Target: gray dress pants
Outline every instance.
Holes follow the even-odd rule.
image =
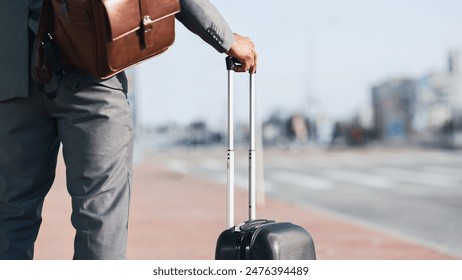
[[[74,246],[74,259],[125,259],[133,151],[133,128],[130,109],[126,95],[126,78],[124,73],[104,81],[79,73],[71,73],[64,76],[57,97],[49,100],[31,82],[30,95],[26,98],[17,98],[0,102],[0,259],[32,259],[34,245],[42,219],[41,212],[45,197],[53,182],[60,142],[66,167],[67,187],[72,200],[72,212],[71,221],[76,231]]]

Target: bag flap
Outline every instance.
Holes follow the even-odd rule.
[[[174,15],[180,11],[180,7],[179,0],[103,0],[102,2],[107,16],[110,27],[111,35],[111,39],[115,40],[120,37],[132,32],[140,28],[141,23],[143,16],[149,15],[153,21],[156,21],[166,17]],[[145,5],[148,9],[148,14],[141,15],[140,1],[144,1]]]

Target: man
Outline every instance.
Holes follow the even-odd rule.
[[[3,70],[0,76],[0,259],[32,259],[34,243],[39,230],[44,199],[54,180],[58,151],[61,143],[66,167],[67,187],[72,199],[72,223],[76,231],[74,246],[74,259],[125,259],[132,164],[133,130],[129,106],[126,98],[127,82],[124,72],[106,80],[100,80],[83,73],[73,72],[64,75],[56,97],[51,100],[38,90],[30,75],[30,53],[35,39],[42,0],[22,0],[17,1],[1,1],[0,6],[0,32],[2,39],[0,46],[0,60]],[[251,39],[233,33],[218,11],[206,0],[181,0],[182,12],[176,16],[184,25],[217,50],[239,59],[243,63],[236,71],[256,71],[257,55]]]

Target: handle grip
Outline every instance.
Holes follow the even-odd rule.
[[[240,61],[235,58],[231,57],[232,56],[227,56],[225,60],[226,60],[226,66],[227,70],[234,70],[235,66],[243,64]]]

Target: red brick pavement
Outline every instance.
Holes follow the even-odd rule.
[[[216,239],[225,226],[225,196],[226,190],[225,186],[186,174],[175,173],[148,159],[135,167],[132,194],[132,203],[130,215],[129,236],[127,258],[139,260],[160,259],[183,259],[187,260],[202,259],[213,259]],[[265,206],[258,209],[258,216],[271,218],[280,221],[290,221],[301,225],[310,231],[315,241],[318,259],[361,259],[365,260],[384,259],[398,260],[413,259],[421,260],[430,259],[454,259],[454,257],[366,227],[356,223],[314,209],[304,208],[267,197]],[[64,167],[60,160],[55,184],[47,197],[43,212],[44,219],[35,249],[35,259],[72,259],[73,229],[70,223],[70,199],[65,188]],[[236,190],[236,208],[245,210],[236,212],[236,221],[246,220],[246,194],[240,190]]]

